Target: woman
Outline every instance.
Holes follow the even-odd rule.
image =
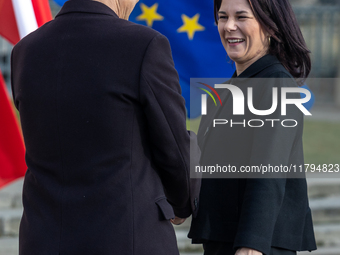
[[[311,214],[308,203],[306,178],[282,178],[276,174],[276,178],[260,179],[256,178],[220,179],[203,179],[198,214],[192,221],[189,237],[193,239],[193,243],[202,243],[206,255],[229,255],[233,254],[240,255],[292,255],[299,251],[316,249]],[[255,108],[263,110],[271,108],[272,102],[272,87],[297,87],[296,79],[304,79],[308,76],[311,67],[309,53],[288,0],[214,0],[215,17],[222,43],[229,57],[235,62],[236,70],[230,83],[240,85],[244,82],[255,83],[253,98]],[[232,115],[232,97],[222,90],[221,95],[223,106],[219,109],[208,106],[208,114],[202,117],[198,135],[202,153],[200,165],[231,164],[235,166],[269,164],[273,166],[286,165],[303,165],[302,135],[303,125],[303,113],[296,107],[290,104],[285,119],[295,119],[299,124],[294,128],[285,128],[279,124],[274,127],[268,124],[259,128],[246,127],[242,128],[227,128],[225,124],[221,136],[221,127],[212,126],[212,119],[234,119],[240,123],[240,117]],[[281,112],[277,108],[267,119],[282,119]],[[241,119],[254,116],[248,110]],[[252,78],[263,78],[262,83],[256,83],[257,79]],[[245,86],[238,87],[246,94]],[[298,99],[298,93],[292,96]],[[274,84],[270,81],[277,79]],[[257,120],[264,116],[257,116]]]

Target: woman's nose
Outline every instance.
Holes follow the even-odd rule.
[[[225,31],[229,32],[237,30],[237,27],[235,22],[234,19],[229,18],[225,24],[224,29]]]

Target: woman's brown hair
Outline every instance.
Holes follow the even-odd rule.
[[[270,34],[271,38],[269,53],[276,56],[279,60],[294,78],[303,80],[307,78],[311,69],[311,65],[310,52],[306,45],[306,44],[292,8],[288,0],[247,0],[251,7],[255,17],[262,27]],[[216,23],[218,23],[218,12],[223,0],[214,0],[214,14]]]

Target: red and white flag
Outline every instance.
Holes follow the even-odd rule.
[[[13,44],[16,44],[19,40],[45,23],[52,19],[50,8],[47,0],[0,0],[0,35],[7,39],[7,40]]]
[[[23,141],[22,137],[13,108],[11,104],[9,96],[5,86],[5,84],[0,71],[0,188],[5,185],[18,178],[22,177],[25,173],[27,168],[25,162],[25,150]]]
[[[2,75],[0,70],[0,188],[12,181],[23,176],[27,169],[24,158],[25,150],[21,132],[16,119],[15,113],[11,104]],[[15,44],[22,38],[42,25],[52,19],[50,8],[47,0],[0,0],[0,35],[7,39],[10,43]]]

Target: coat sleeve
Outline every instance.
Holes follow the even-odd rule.
[[[192,164],[198,164],[200,153],[197,143],[196,135],[186,129],[186,116],[185,101],[181,94],[181,89],[177,72],[174,67],[170,46],[166,37],[159,34],[152,39],[145,53],[141,69],[140,86],[140,99],[147,119],[153,159],[160,177],[162,181],[165,193],[169,202],[173,207],[176,216],[184,218],[189,216],[195,208],[194,201],[198,196],[199,188],[197,191],[198,180],[190,179],[190,143],[192,148]]]
[[[250,178],[246,180],[245,190],[238,229],[234,244],[234,248],[248,247],[259,251],[266,255],[270,254],[272,238],[276,221],[284,198],[287,174],[285,173],[276,173],[268,178]],[[260,128],[255,128],[252,144],[251,155],[249,166],[271,165],[272,166],[290,166],[292,159],[297,155],[302,155],[295,152],[294,148],[297,141],[302,138],[303,116],[302,112],[294,105],[287,105],[287,116],[281,116],[280,101],[279,99],[277,110],[269,116],[263,116],[263,119],[281,119],[272,127],[268,123]],[[283,74],[280,79],[265,85],[262,95],[257,108],[264,110],[270,108],[272,101],[272,88],[274,85],[280,89],[282,87],[297,87],[295,81]],[[295,127],[283,127],[280,122],[284,119],[295,119],[299,124]],[[292,93],[288,98],[300,98],[299,93]],[[303,158],[297,160],[303,164]],[[262,118],[257,116],[257,119]]]

